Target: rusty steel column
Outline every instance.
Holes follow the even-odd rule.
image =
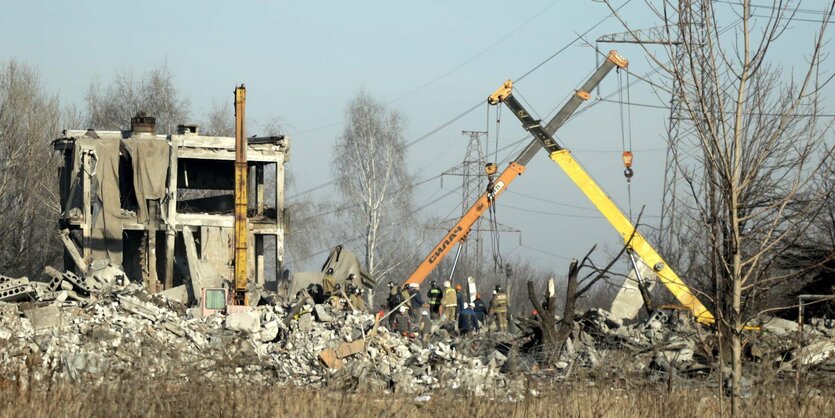
[[[234,282],[233,305],[244,305],[248,302],[246,293],[247,285],[247,237],[248,233],[247,216],[248,203],[247,194],[248,181],[247,180],[248,170],[246,153],[247,141],[245,134],[245,108],[246,92],[244,84],[235,88],[235,130],[236,134],[235,151],[235,179],[234,200],[235,204],[234,217],[234,245],[235,249],[234,270]]]

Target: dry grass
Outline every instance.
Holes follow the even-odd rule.
[[[192,382],[167,383],[135,376],[119,381],[101,385],[61,384],[32,384],[29,391],[9,380],[0,385],[0,416],[26,418],[93,416],[99,417],[182,416],[218,417],[229,416],[260,417],[447,417],[502,417],[637,417],[720,416],[720,403],[715,389],[674,388],[670,391],[659,387],[625,390],[592,386],[579,387],[543,385],[538,396],[529,395],[524,400],[496,399],[458,395],[451,393],[434,394],[429,401],[417,402],[414,396],[387,394],[340,393],[331,391],[262,385],[236,385],[233,381],[225,385]],[[831,416],[835,403],[835,389],[824,387],[816,390],[814,396],[794,397],[790,385],[775,385],[765,388],[759,388],[743,410],[750,416],[808,417]]]

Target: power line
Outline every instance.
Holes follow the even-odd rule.
[[[556,254],[542,250],[537,248],[522,244],[518,246],[526,249],[540,253],[544,255],[550,256],[566,260],[572,260],[572,258]]]
[[[540,10],[530,18],[498,40],[478,53],[445,73],[407,93],[392,100],[390,103],[396,102],[428,87],[445,78],[449,75],[475,60],[491,50],[526,26],[544,13],[556,4],[560,0],[556,0],[551,3]]]
[[[794,13],[801,13],[814,14],[824,16],[828,16],[829,14],[822,10],[807,9],[795,8],[789,8],[787,4],[784,8],[777,8],[772,5],[756,4],[749,4],[750,8],[761,9],[767,9],[776,11],[781,10]],[[738,6],[744,6],[744,4],[742,3],[725,0],[713,0],[714,3],[721,3]]]
[[[745,112],[744,115],[753,116],[769,116],[780,117],[784,116],[797,117],[822,117],[824,118],[835,117],[835,114],[825,114],[803,113],[790,113],[786,114],[776,113],[754,112]],[[600,99],[600,101],[617,104],[623,104],[631,106],[669,110],[669,106],[661,105],[656,105],[644,103],[630,102],[621,102],[616,100]],[[730,114],[735,114],[731,110],[723,113]]]
[[[521,211],[526,212],[544,215],[561,217],[583,219],[599,219],[604,218],[602,214],[592,215],[581,215],[561,213],[531,209],[513,206],[502,203],[498,206],[502,207]],[[653,215],[644,215],[643,218],[658,218],[661,216]]]
[[[553,54],[532,68],[521,76],[515,79],[515,83],[520,81],[541,67],[555,57],[564,51],[576,42],[583,39],[586,35],[610,18],[617,12],[630,3],[633,0],[627,0],[625,3],[618,7],[612,12],[599,21],[558,50]]]

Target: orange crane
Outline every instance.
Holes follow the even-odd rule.
[[[615,51],[611,51],[607,58],[585,83],[568,101],[548,123],[542,132],[529,131],[536,136],[496,179],[492,178],[497,168],[492,164],[488,164],[485,170],[490,179],[487,189],[430,252],[405,283],[422,283],[426,278],[449,253],[455,244],[462,244],[474,224],[505,190],[511,182],[526,170],[526,166],[533,157],[543,146],[553,142],[552,136],[579,107],[581,103],[589,99],[590,93],[614,67],[624,68],[628,65],[627,61]],[[488,100],[491,104],[499,103],[500,98],[491,96]],[[508,89],[513,85],[509,80],[506,85]]]

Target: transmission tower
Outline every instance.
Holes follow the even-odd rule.
[[[486,162],[481,143],[482,138],[488,134],[484,131],[465,131],[461,133],[469,138],[467,149],[462,164],[443,173],[443,175],[462,176],[462,187],[461,202],[462,216],[474,204],[487,187],[486,178],[483,169]],[[482,277],[484,260],[483,242],[481,235],[483,222],[480,217],[473,226],[461,250],[461,254],[458,265],[465,277],[467,276]]]
[[[685,134],[681,128],[681,121],[687,117],[682,107],[682,99],[685,93],[685,88],[682,84],[682,80],[692,79],[688,62],[688,49],[704,45],[705,40],[704,13],[705,9],[704,0],[679,0],[677,10],[667,10],[668,2],[664,2],[664,15],[669,16],[662,26],[603,36],[597,39],[597,43],[618,43],[667,45],[674,49],[672,65],[679,75],[673,77],[672,83],[669,118],[667,126],[667,148],[662,196],[662,204],[659,228],[661,235],[659,244],[663,248],[670,248],[679,235],[679,223],[676,217],[678,196],[677,192],[678,174],[675,152]],[[670,25],[674,20],[676,25]]]

